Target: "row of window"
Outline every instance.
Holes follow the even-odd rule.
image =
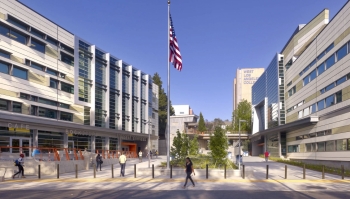
[[[321,131],[307,134],[298,136],[296,136],[296,140],[308,139],[311,138],[324,136],[333,134],[332,133],[332,131],[330,128],[329,130]]]
[[[334,82],[330,84],[324,88],[320,90],[321,94],[322,94],[341,84],[350,79],[350,73],[340,78]]]
[[[25,63],[32,68],[36,69],[40,71],[44,71],[49,74],[56,76],[58,76],[64,79],[65,79],[66,75],[55,70],[44,66],[42,65],[27,59],[26,59]]]
[[[46,108],[34,106],[31,106],[30,114],[33,115],[41,117],[51,118],[53,119],[57,119],[58,113],[58,111]],[[69,121],[73,121],[73,115],[74,114],[70,113],[59,111],[59,118],[61,120]],[[9,111],[11,110],[10,107],[10,101],[2,99],[0,99],[0,110]],[[22,113],[22,103],[16,102],[13,101],[12,104],[12,112],[21,113]]]
[[[304,104],[304,100],[302,101],[288,109],[287,108],[287,113],[288,113],[300,106],[302,106]]]
[[[58,107],[69,109],[71,105],[63,103],[47,99],[31,95],[23,93],[20,93],[20,98],[41,103],[54,106],[60,106]]]
[[[298,119],[307,116],[311,114],[329,107],[341,102],[342,102],[342,91],[338,91],[338,92],[327,97],[317,102],[306,108],[305,109],[298,112]]]
[[[317,58],[312,61],[308,66],[303,69],[304,70],[300,72],[299,75],[301,76],[309,69],[319,60],[325,55],[332,49],[333,49],[334,45],[334,43],[333,43],[329,46],[321,53],[320,54]]]
[[[322,142],[311,143],[307,143],[305,144],[305,148],[302,152],[302,150],[300,150],[300,145],[289,145],[288,148],[288,153],[308,152],[326,152],[341,151],[345,151],[350,150],[350,139],[342,139],[338,140],[333,140]]]
[[[313,80],[318,76],[322,74],[325,70],[327,70],[344,57],[349,53],[348,46],[349,43],[347,43],[344,45],[333,54],[330,56],[322,63],[307,76],[303,79],[303,83],[304,87],[306,85]]]
[[[27,70],[17,66],[13,66],[12,74],[10,74],[10,67],[11,65],[5,62],[0,61],[0,72],[3,73],[11,75],[15,77],[17,77],[23,79],[28,80],[28,72]]]

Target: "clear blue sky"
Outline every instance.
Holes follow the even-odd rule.
[[[222,119],[231,119],[232,112],[233,84],[236,68],[253,67],[262,67],[266,68],[276,52],[280,51],[296,28],[298,24],[308,23],[312,18],[325,8],[330,10],[331,19],[347,1],[343,0],[217,0],[172,0],[171,11],[176,32],[183,60],[183,69],[180,73],[171,67],[171,100],[173,104],[189,104],[197,115],[201,111],[206,119],[211,120],[218,117]],[[66,29],[116,56],[146,73],[153,74],[157,71],[161,76],[166,91],[167,73],[167,0],[64,0],[20,0],[22,2]]]

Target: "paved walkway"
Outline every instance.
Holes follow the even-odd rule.
[[[302,193],[307,192],[347,192],[350,185],[350,180],[341,180],[339,176],[327,175],[325,180],[321,180],[321,173],[307,170],[306,175],[306,179],[302,179],[302,169],[298,167],[288,166],[288,179],[284,180],[284,164],[273,162],[268,162],[270,169],[270,176],[267,181],[265,173],[266,164],[261,158],[255,157],[244,157],[244,163],[246,166],[246,180],[238,177],[227,179],[205,179],[205,177],[194,177],[196,187],[189,186],[185,189],[193,191],[198,190],[214,191],[221,190],[231,191],[233,190],[240,191],[261,191],[298,192]],[[47,176],[42,176],[42,179],[37,179],[37,176],[29,176],[25,179],[8,179],[4,182],[0,182],[0,192],[8,190],[43,190],[47,191],[68,190],[106,190],[120,191],[131,190],[166,191],[183,190],[184,175],[173,176],[173,179],[169,179],[169,176],[156,176],[153,180],[150,175],[144,176],[138,176],[134,179],[133,166],[136,162],[138,168],[148,168],[148,161],[138,163],[137,159],[127,161],[126,177],[119,177],[119,165],[115,165],[115,178],[111,178],[111,166],[102,167],[102,171],[98,171],[95,178],[93,178],[93,172],[91,169],[87,171],[79,171],[78,179],[75,178],[75,173],[62,174],[58,180],[55,175]],[[165,160],[164,156],[157,159],[152,159],[152,163],[156,165]]]

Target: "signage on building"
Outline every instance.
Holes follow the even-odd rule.
[[[135,136],[129,136],[123,135],[119,137],[121,138],[120,139],[128,140],[141,141],[146,141],[146,138]]]
[[[83,135],[93,135],[96,133],[89,131],[83,131],[68,129],[67,128],[65,132],[69,137],[72,136],[74,135],[72,134]],[[139,141],[146,141],[147,139],[143,137],[137,136],[122,135],[121,134],[120,139],[128,140]]]
[[[93,134],[93,132],[87,131],[83,131],[68,129],[66,129],[66,133],[68,136],[72,136],[74,134],[82,135],[86,135]]]
[[[8,123],[8,125],[9,131],[22,132],[28,133],[30,132],[29,125],[25,124],[15,123]]]
[[[254,84],[259,77],[254,77],[252,76],[254,72],[254,70],[244,70],[244,74],[242,75],[244,75],[243,79],[243,83],[246,84]]]

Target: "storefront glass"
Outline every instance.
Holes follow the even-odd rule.
[[[110,138],[109,142],[110,140],[109,146],[109,150],[118,150],[118,138]]]
[[[95,138],[95,149],[98,150],[106,150],[105,145],[105,139],[106,139],[105,137],[97,136]]]
[[[74,145],[73,147],[77,149],[79,149],[83,151],[86,149],[87,151],[91,152],[91,137],[86,135],[69,134],[68,137],[68,141],[73,141]]]
[[[64,137],[63,133],[54,132],[42,131],[38,131],[38,144],[39,148],[53,148],[60,149],[64,148]]]

